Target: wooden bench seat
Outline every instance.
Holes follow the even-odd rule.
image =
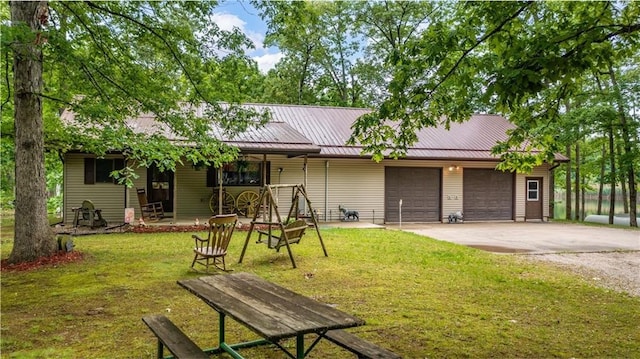
[[[286,246],[286,241],[290,244],[299,243],[305,233],[305,231],[308,227],[306,221],[302,220],[297,220],[285,226],[283,231],[277,236],[273,231],[271,232],[262,230],[258,230],[259,236],[257,243],[266,242],[262,238],[263,236],[267,237],[266,241],[268,248],[275,248],[278,252],[282,246]]]
[[[343,330],[331,330],[326,333],[325,336],[328,340],[336,344],[341,347],[354,353],[361,359],[367,358],[376,359],[384,359],[382,358],[396,359],[402,357],[386,349],[365,340],[355,335]]]
[[[210,357],[172,322],[166,317],[162,315],[150,315],[142,318],[142,321],[148,326],[158,339],[158,349],[157,358],[161,359],[164,357],[163,350],[164,346],[172,353],[175,358],[196,359],[207,359]]]

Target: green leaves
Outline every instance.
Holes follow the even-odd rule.
[[[390,150],[401,156],[414,139],[410,132],[434,124],[443,117],[446,123],[466,120],[473,112],[488,111],[502,113],[521,128],[510,135],[510,139],[493,150],[505,160],[504,167],[526,171],[542,160],[552,160],[552,153],[558,148],[556,134],[562,131],[561,103],[580,90],[580,79],[602,70],[601,66],[629,53],[637,53],[640,28],[638,3],[582,2],[461,2],[450,5],[444,4],[438,8],[438,16],[428,17],[428,26],[419,30],[419,36],[411,37],[386,58],[386,64],[392,71],[386,94],[372,115],[397,124],[391,132],[383,122],[364,117],[355,124],[351,143],[360,143],[377,158]],[[525,152],[520,154],[508,153],[516,150]],[[368,125],[376,128],[364,130]]]
[[[212,138],[212,129],[219,128],[229,136],[265,122],[269,114],[253,110],[248,111],[233,105],[222,107],[221,102],[237,103],[250,100],[262,90],[257,65],[242,52],[253,45],[240,31],[223,31],[210,19],[217,2],[48,2],[49,20],[45,35],[47,41],[43,44],[44,84],[43,92],[47,146],[61,151],[80,149],[100,155],[115,150],[124,150],[129,158],[144,166],[154,163],[161,169],[172,169],[184,159],[218,163],[232,159],[238,152]],[[37,36],[23,27],[6,25],[6,20],[3,24],[3,69],[8,68],[12,39],[20,38],[25,41]],[[130,119],[155,114],[156,124],[147,123],[144,131],[131,125]],[[73,111],[74,119],[63,127],[57,118],[62,109]],[[203,102],[207,109],[203,115],[195,112]],[[9,115],[10,103],[3,105],[3,115]],[[168,133],[176,133],[177,139],[166,139]]]

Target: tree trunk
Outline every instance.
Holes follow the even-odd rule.
[[[621,192],[623,203],[623,210],[625,214],[629,214],[629,204],[628,197],[624,175],[623,174],[620,178],[621,188]],[[616,147],[618,156],[617,156],[620,160],[622,162],[623,155],[620,146],[619,142]],[[622,167],[622,163],[620,163],[618,167]]]
[[[38,33],[43,20],[46,21],[47,1],[39,2],[11,2],[10,7],[12,25],[25,24],[33,31],[32,36],[25,36],[13,44],[14,58],[14,107],[15,145],[16,199],[14,245],[9,258],[10,263],[24,262],[55,253],[56,245],[53,232],[48,224],[44,153],[44,129],[40,94],[42,90],[42,57],[41,40]]]
[[[580,221],[584,221],[586,215],[585,211],[586,193],[586,176],[582,176],[581,191],[581,202]]]
[[[549,174],[549,219],[554,219],[555,217],[555,169],[552,169]]]
[[[637,218],[637,191],[634,165],[633,160],[633,146],[630,133],[635,132],[630,127],[627,120],[627,115],[623,103],[621,92],[617,82],[613,66],[609,63],[609,72],[611,79],[618,106],[618,111],[620,118],[620,125],[622,133],[623,145],[625,152],[622,157],[623,161],[622,162],[624,167],[621,168],[622,171],[626,171],[629,190],[630,204],[629,202],[630,212],[630,226],[634,227],[638,227]]]
[[[610,163],[610,177],[611,175],[610,184],[610,203],[609,214],[608,218],[609,224],[613,224],[613,219],[615,212],[615,206],[616,180],[617,176],[616,171],[616,159],[614,143],[614,136],[613,123],[609,123],[609,141]]]
[[[575,158],[576,156],[575,163],[575,219],[579,221],[581,220],[580,215],[580,185],[581,181],[580,168],[580,147],[579,142],[576,142],[575,147]]]
[[[565,196],[565,204],[566,209],[565,218],[567,220],[572,220],[572,194],[571,185],[572,171],[571,163],[566,163],[565,187],[566,191]],[[567,144],[566,149],[567,158],[571,159],[571,146]]]
[[[600,163],[599,186],[598,193],[597,210],[597,214],[600,215],[602,214],[603,191],[604,187],[606,163],[606,146],[604,142],[602,144],[601,160]]]

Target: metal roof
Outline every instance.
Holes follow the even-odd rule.
[[[312,157],[331,157],[360,158],[369,156],[361,154],[363,147],[345,145],[352,132],[351,127],[359,117],[371,111],[370,109],[320,106],[260,104],[243,104],[244,107],[270,111],[272,118],[265,126],[249,130],[227,139],[219,128],[211,128],[211,135],[239,148],[242,152],[284,154],[292,156],[305,155]],[[505,118],[497,115],[475,114],[469,120],[462,123],[451,123],[448,130],[443,126],[422,128],[417,134],[418,141],[410,147],[406,155],[406,159],[485,160],[496,161],[500,158],[491,154],[491,149],[497,142],[508,139],[507,131],[516,127]],[[129,123],[134,129],[148,133],[158,131],[168,138],[178,140],[165,125],[157,123],[152,114],[144,114]],[[61,118],[73,121],[73,114],[65,113]],[[556,160],[567,161],[566,157],[556,154]],[[196,109],[196,114],[201,114],[205,111],[203,106]]]

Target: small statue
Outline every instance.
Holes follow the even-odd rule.
[[[349,220],[359,221],[359,215],[358,211],[353,210],[349,210],[341,205],[339,205],[339,210],[342,212],[343,216],[342,221]]]

